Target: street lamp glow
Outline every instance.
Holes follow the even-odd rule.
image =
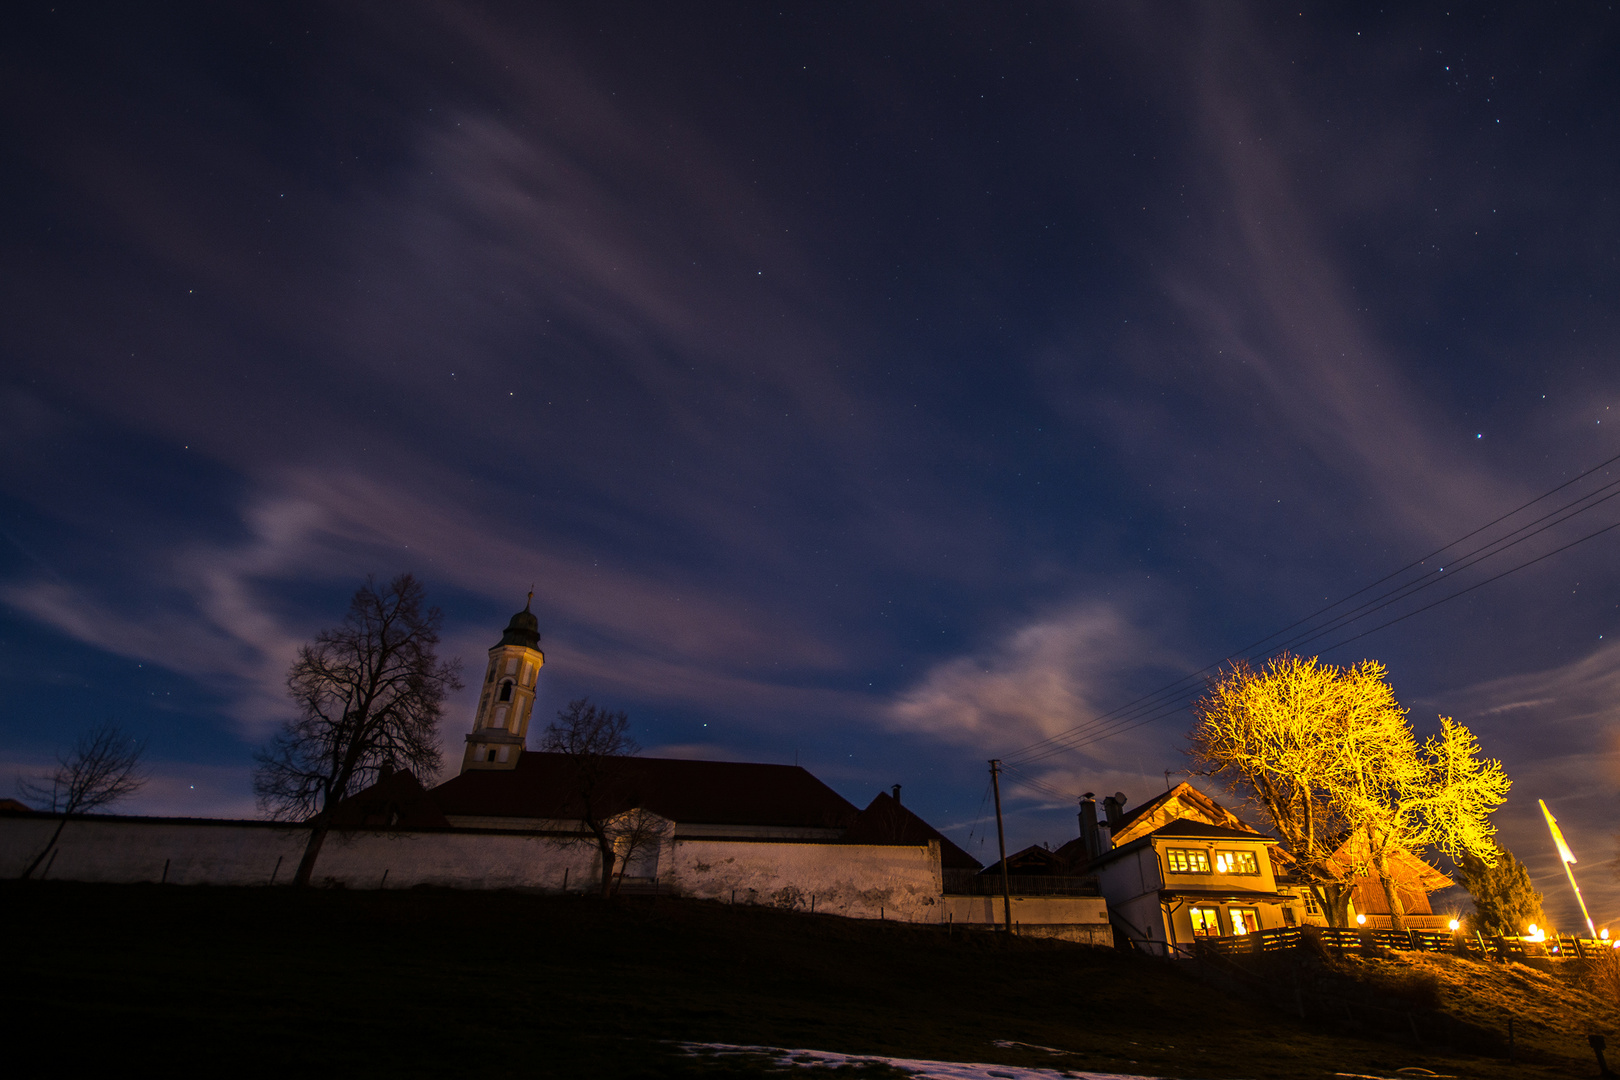
[[[1451,931],[1456,932],[1460,927],[1460,922],[1456,919],[1451,919],[1448,924]]]
[[[1366,922],[1366,916],[1363,914],[1358,914],[1356,918],[1358,925],[1364,925]]]

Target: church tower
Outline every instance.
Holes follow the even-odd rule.
[[[545,659],[539,648],[538,620],[529,610],[533,595],[532,591],[524,610],[513,615],[500,641],[489,650],[489,660],[472,731],[466,737],[467,745],[461,771],[514,769],[523,749],[534,700],[538,672]]]

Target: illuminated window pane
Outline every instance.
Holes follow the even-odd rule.
[[[1255,932],[1260,929],[1257,910],[1253,908],[1241,908],[1236,907],[1228,909],[1232,922],[1234,935],[1244,935]]]
[[[1172,848],[1165,851],[1167,866],[1171,873],[1209,873],[1210,867],[1207,852],[1201,849],[1176,849]]]
[[[1259,874],[1257,856],[1251,851],[1216,851],[1215,856],[1216,873],[1225,874]]]
[[[1219,921],[1218,909],[1211,907],[1192,907],[1191,912],[1192,925],[1195,936],[1219,936],[1221,932]]]

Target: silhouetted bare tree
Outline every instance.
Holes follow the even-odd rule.
[[[19,794],[42,809],[62,815],[51,839],[22,873],[22,879],[28,879],[55,846],[70,818],[111,804],[139,790],[146,781],[139,768],[145,749],[144,741],[129,736],[115,723],[109,721],[99,725],[77,738],[70,753],[58,756],[58,768],[51,774],[34,781],[18,781]]]
[[[425,782],[433,781],[442,764],[437,727],[446,693],[460,688],[459,661],[440,663],[436,653],[443,614],[436,608],[424,608],[424,588],[411,574],[402,574],[379,592],[371,578],[354,595],[344,622],[301,648],[286,682],[300,714],[254,756],[258,763],[254,784],[261,808],[278,820],[307,820],[312,831],[293,884],[308,885],[337,804],[371,780],[382,767],[408,770]]]
[[[560,839],[561,844],[585,843],[597,847],[601,861],[601,895],[608,898],[613,888],[616,847],[623,846],[611,820],[615,815],[613,799],[618,794],[625,760],[639,751],[639,745],[628,735],[629,719],[624,711],[614,712],[592,704],[587,697],[571,701],[546,728],[541,739],[541,749],[566,756],[568,763],[571,794],[578,802],[585,833]]]
[[[616,895],[628,871],[639,857],[658,850],[662,845],[670,825],[667,819],[648,809],[637,807],[621,813],[608,820],[605,829],[616,857],[617,867],[612,892]]]

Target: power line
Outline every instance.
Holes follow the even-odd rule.
[[[1188,686],[1213,669],[1242,656],[1262,656],[1310,642],[1344,628],[1477,565],[1620,495],[1620,481],[1611,481],[1461,555],[1449,578],[1442,578],[1445,569],[1431,570],[1417,580],[1398,585],[1321,624],[1316,620],[1360,596],[1431,560],[1620,460],[1617,454],[1424,556],[1205,667],[1072,728],[1026,746],[1008,756],[1024,765],[1099,741],[1184,708]],[[1610,526],[1510,568],[1448,596],[1323,648],[1329,651],[1460,596],[1617,527]],[[1257,653],[1258,648],[1302,626],[1304,631]]]
[[[1277,631],[1254,641],[1226,657],[1172,683],[1132,701],[1095,719],[1104,721],[1118,713],[1123,713],[1187,682],[1194,681],[1200,676],[1242,655],[1251,653],[1262,645],[1314,620],[1372,589],[1426,563],[1461,543],[1511,518],[1529,507],[1554,495],[1582,479],[1620,460],[1619,454],[1586,470],[1569,480],[1418,559]],[[1509,536],[1590,498],[1595,494],[1619,485],[1620,481],[1614,481],[1594,492],[1571,501],[1558,509],[1507,534]],[[1014,751],[1010,756],[1015,758],[1065,736],[1061,733]],[[1592,508],[1588,506],[1576,513]]]
[[[1080,725],[1070,731],[1030,745],[1015,752],[1015,756],[1028,753],[1049,743],[1062,740],[1074,734],[1083,734],[1085,729],[1092,727],[1098,722],[1110,719],[1120,714],[1127,715],[1147,709],[1153,708],[1156,703],[1154,699],[1159,698],[1168,693],[1172,693],[1188,683],[1195,682],[1199,676],[1206,673],[1221,664],[1245,654],[1262,655],[1299,643],[1299,639],[1321,636],[1320,631],[1334,628],[1333,624],[1346,625],[1350,620],[1346,616],[1358,612],[1362,614],[1371,614],[1367,609],[1374,603],[1370,602],[1352,612],[1337,616],[1326,625],[1319,625],[1306,631],[1304,635],[1296,635],[1296,639],[1280,646],[1274,645],[1263,652],[1256,653],[1254,650],[1259,646],[1280,636],[1289,630],[1312,622],[1319,617],[1382,582],[1390,580],[1405,571],[1424,564],[1428,558],[1434,557],[1432,553],[1422,559],[1416,560],[1392,574],[1388,575],[1369,586],[1366,586],[1335,603],[1331,604],[1277,632],[1260,639],[1218,662],[1207,666],[1199,671],[1183,677],[1168,685],[1150,693],[1104,715],[1085,725]],[[1483,551],[1491,546],[1499,544],[1516,534],[1548,518],[1553,517],[1569,509],[1620,483],[1614,482],[1603,487],[1597,491],[1573,500],[1549,514],[1524,525],[1468,554],[1470,555]],[[1490,524],[1498,524],[1525,508],[1568,486],[1575,480],[1566,482],[1511,512],[1498,518],[1494,522],[1481,527],[1438,550],[1443,552],[1455,546],[1462,541],[1490,527]],[[1399,586],[1393,592],[1404,590],[1409,594],[1438,581],[1438,573],[1430,571],[1430,579],[1427,583],[1417,582],[1410,582],[1403,586]],[[1591,509],[1595,502],[1566,515],[1554,524],[1558,524],[1581,512]],[[1587,470],[1574,479],[1577,480],[1594,472],[1604,466],[1600,465]],[[1489,552],[1493,555],[1513,545],[1509,544],[1499,548],[1497,552]],[[1372,606],[1372,610],[1389,605],[1387,604]],[[1514,542],[1515,544],[1529,538],[1525,536]],[[1387,592],[1374,600],[1392,595]],[[1546,531],[1542,529],[1535,532]]]
[[[1426,611],[1620,527],[1620,522],[1615,522],[1552,550],[1527,560],[1421,607],[1402,614],[1376,626],[1328,645],[1322,651],[1327,652]],[[1087,730],[1081,739],[1050,747],[1022,759],[1020,764],[1025,766],[1061,753],[1075,750],[1180,711],[1187,703],[1184,694],[1162,703],[1146,715],[1121,717],[1101,730]]]

